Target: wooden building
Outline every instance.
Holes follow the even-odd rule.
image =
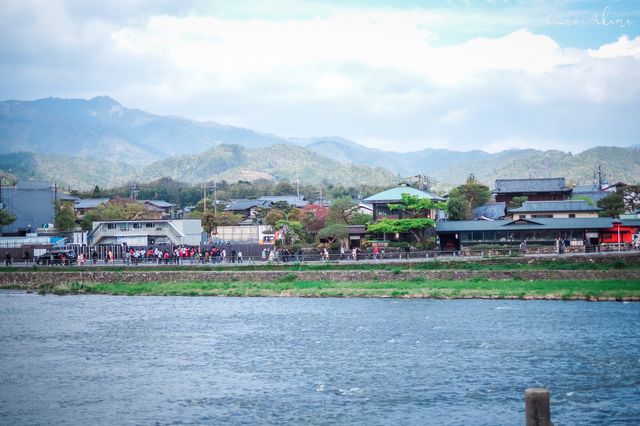
[[[544,178],[542,179],[497,179],[495,183],[495,189],[491,192],[494,194],[496,202],[504,202],[508,204],[515,197],[519,197],[524,196],[528,197],[528,201],[559,201],[569,199],[573,190],[566,186],[565,178]]]

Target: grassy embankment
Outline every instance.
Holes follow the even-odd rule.
[[[174,265],[102,266],[82,267],[76,266],[70,267],[52,266],[46,267],[40,266],[28,268],[18,267],[1,268],[0,272],[37,272],[66,271],[81,272],[142,270],[147,271],[176,271],[187,270],[210,271],[310,271],[351,270],[355,271],[398,270],[468,270],[481,271],[504,270],[629,270],[640,269],[640,258],[633,257],[623,258],[601,258],[596,261],[582,258],[568,258],[497,258],[481,260],[423,260],[403,262],[356,262],[300,263],[296,262],[286,263],[226,264],[222,265],[208,264],[204,265],[194,264]]]
[[[233,281],[229,282],[137,283],[59,284],[40,288],[40,293],[69,294],[157,295],[172,296],[261,296],[334,297],[420,297],[443,298],[506,298],[597,299],[607,298],[624,299],[640,297],[640,280],[565,281],[545,280],[533,281],[511,280],[494,281],[475,279],[464,281],[430,281],[419,279],[404,281],[380,282],[311,282],[297,281],[295,275],[291,274],[280,280],[262,283]]]

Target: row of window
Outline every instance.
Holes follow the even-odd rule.
[[[460,233],[460,237],[461,241],[519,241],[523,240],[532,241],[551,241],[560,238],[562,239],[583,240],[584,235],[584,231],[580,230],[534,230],[529,231],[482,231],[464,232]]]
[[[164,224],[158,223],[147,222],[145,223],[107,223],[107,229],[112,230],[117,230],[115,229],[126,231],[132,229],[137,229],[148,228],[146,229],[155,228],[162,228]]]

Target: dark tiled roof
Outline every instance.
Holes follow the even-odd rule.
[[[582,200],[566,200],[564,201],[525,201],[521,207],[513,209],[509,209],[509,213],[557,212],[594,212],[601,211],[601,208],[589,205],[588,201]]]
[[[254,207],[269,207],[272,203],[272,202],[265,200],[235,199],[231,199],[229,205],[224,209],[227,211],[242,211],[247,210]]]
[[[505,217],[506,202],[501,202],[499,203],[495,203],[487,204],[477,207],[473,209],[473,219],[484,218],[496,220]]]
[[[299,207],[304,207],[310,203],[303,197],[298,198],[296,195],[292,195],[290,196],[263,196],[258,198],[258,200],[264,200],[273,203],[281,202],[285,202],[292,206]]]
[[[80,199],[75,202],[75,208],[78,209],[85,209],[96,208],[100,205],[105,203],[109,201],[109,198],[100,198],[98,199]]]
[[[454,232],[495,230],[496,231],[521,230],[534,230],[579,229],[607,229],[613,227],[612,218],[570,218],[566,219],[537,218],[521,221],[507,220],[485,221],[480,220],[462,221],[449,221],[437,222],[436,227],[436,232]]]
[[[497,179],[495,183],[496,187],[493,191],[493,193],[514,193],[565,192],[569,192],[572,190],[566,187],[565,178],[545,178],[543,179]]]
[[[155,206],[159,208],[171,208],[177,206],[174,204],[170,203],[163,200],[145,200],[144,202],[145,204],[149,204]]]

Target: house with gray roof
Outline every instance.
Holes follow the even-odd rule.
[[[310,203],[304,196],[299,197],[295,195],[285,195],[283,196],[262,196],[258,198],[258,200],[269,201],[274,204],[280,202],[284,202],[294,207],[300,208],[304,207]]]
[[[259,209],[267,209],[274,203],[268,200],[252,199],[231,199],[229,203],[224,210],[232,213],[241,215],[245,220],[248,219],[252,222],[257,218]]]
[[[506,202],[507,204],[515,197],[527,196],[529,201],[564,200],[570,198],[572,190],[566,186],[565,178],[544,178],[542,179],[497,179],[495,182],[495,187],[492,191],[495,197],[496,202]]]
[[[176,205],[162,200],[146,200],[141,203],[146,211],[160,212],[163,218],[169,218],[173,209],[177,206]]]
[[[102,205],[103,205],[109,201],[109,198],[92,198],[90,199],[77,199],[74,204],[74,208],[76,215],[81,220],[87,212],[93,210]]]
[[[599,212],[603,210],[598,207],[590,205],[586,200],[564,200],[562,201],[525,201],[521,207],[512,209],[508,209],[508,213],[515,219],[544,218],[597,218]]]
[[[407,194],[421,198],[425,198],[435,202],[440,202],[445,201],[443,198],[429,192],[406,186],[400,186],[380,192],[364,199],[362,203],[371,204],[373,207],[373,221],[385,218],[397,219],[402,217],[402,212],[389,209],[388,205],[399,203],[402,199],[402,194]],[[427,216],[436,220],[444,216],[443,212],[437,209],[432,209]]]
[[[572,188],[572,199],[576,199],[576,197],[587,197],[596,203],[612,193],[599,189],[597,185],[591,185],[582,185],[576,186]]]
[[[509,219],[492,221],[474,220],[437,222],[435,231],[438,236],[441,250],[459,250],[463,246],[470,246],[481,244],[511,245],[516,246],[523,240],[538,245],[553,245],[558,237],[575,245],[598,245],[601,233],[609,231],[614,228],[614,219],[610,218],[531,218],[517,220]]]

